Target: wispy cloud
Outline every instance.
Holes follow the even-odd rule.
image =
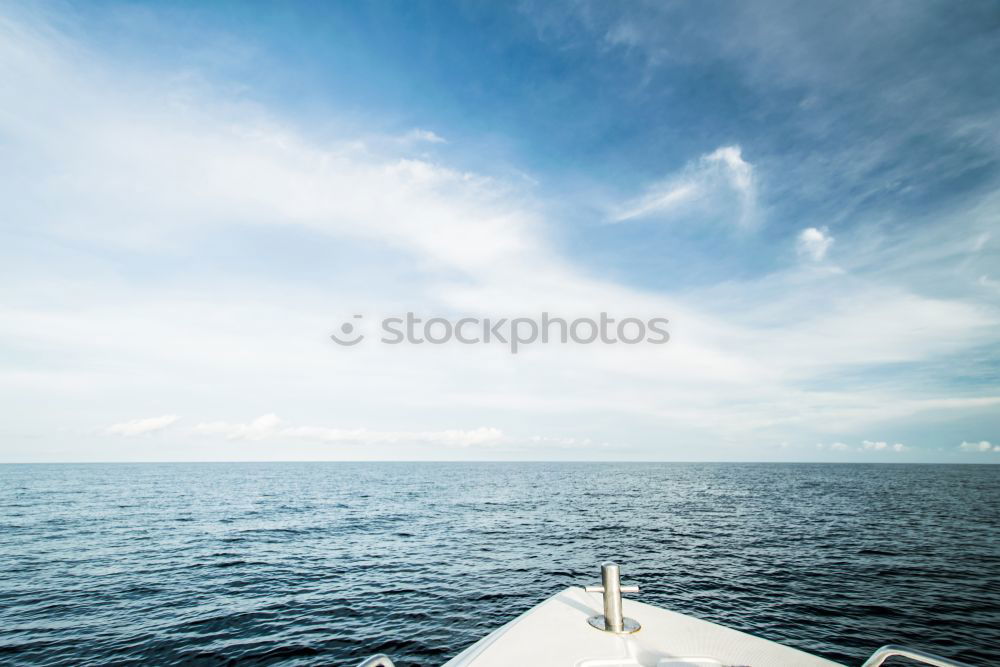
[[[612,216],[613,222],[618,222],[657,217],[665,218],[695,211],[704,216],[717,216],[743,227],[752,224],[756,217],[756,204],[757,198],[753,166],[743,158],[740,146],[734,145],[721,147],[702,156],[676,174],[670,176],[650,187],[645,194],[622,205]]]
[[[980,275],[977,282],[981,286],[1000,293],[1000,280],[991,279],[988,275],[984,274]]]
[[[626,20],[622,20],[611,26],[604,35],[604,40],[609,44],[615,46],[635,47],[643,44],[643,37],[633,22]]]
[[[144,435],[164,430],[177,422],[180,418],[175,415],[163,415],[163,416],[132,420],[111,425],[106,430],[107,434],[129,437]]]
[[[993,445],[988,441],[983,440],[978,442],[971,442],[963,441],[958,447],[961,451],[966,452],[984,453],[987,452],[1000,452],[1000,445]]]
[[[232,440],[297,439],[336,443],[359,444],[432,444],[450,447],[490,446],[504,442],[505,436],[499,428],[483,427],[468,430],[448,429],[437,431],[393,431],[373,430],[365,428],[343,429],[315,426],[287,425],[276,414],[266,414],[246,423],[212,422],[197,424],[193,430],[197,434],[223,437]]]
[[[447,143],[447,140],[434,132],[429,130],[416,128],[406,133],[402,138],[404,142],[422,142],[436,144],[440,144]]]
[[[203,422],[195,432],[225,440],[268,442],[280,438],[335,442],[426,443],[452,448],[499,442],[569,449],[612,440],[625,431],[647,458],[691,455],[661,437],[669,429],[677,442],[718,442],[743,458],[763,439],[808,443],[825,438],[854,443],[867,432],[906,433],[893,428],[927,414],[960,416],[984,413],[1000,402],[996,387],[962,384],[951,363],[996,343],[997,308],[956,291],[922,288],[937,274],[926,270],[926,256],[944,265],[972,247],[988,263],[990,244],[966,229],[969,208],[943,208],[936,219],[894,236],[890,224],[847,232],[839,221],[823,216],[837,231],[837,258],[859,258],[836,275],[781,253],[755,264],[773,238],[786,250],[803,228],[813,231],[800,250],[808,261],[828,259],[833,236],[812,219],[773,219],[763,187],[797,173],[754,144],[709,143],[686,152],[690,160],[612,214],[617,221],[684,220],[693,228],[719,223],[715,236],[741,236],[760,245],[740,249],[737,260],[709,253],[688,258],[689,273],[719,265],[722,278],[710,284],[671,265],[669,239],[651,280],[625,281],[552,242],[554,224],[536,197],[554,196],[465,167],[481,145],[448,145],[460,158],[414,156],[415,146],[438,144],[438,135],[422,129],[403,135],[378,127],[316,137],[285,109],[235,102],[206,82],[192,91],[180,79],[136,73],[64,37],[10,21],[0,25],[0,133],[18,140],[7,145],[0,196],[17,210],[8,223],[20,226],[0,252],[10,280],[0,281],[2,344],[20,353],[0,377],[3,399],[39,406],[66,403],[97,387],[114,405],[129,405],[155,385],[185,415],[214,400],[230,414],[253,401],[255,412],[295,410],[306,425],[286,424],[270,413],[246,422]],[[408,349],[405,361],[388,349],[331,350],[326,335],[341,311],[532,315],[552,308],[567,317],[613,311],[619,316],[668,317],[677,332],[668,347],[535,348],[516,363],[480,348]],[[555,419],[578,422],[581,437],[510,435],[546,432]],[[898,374],[909,368],[945,368],[933,381],[910,382]],[[41,431],[51,420],[41,408],[25,411],[25,424]],[[993,224],[997,209],[982,203],[975,224]],[[650,35],[639,26],[615,39],[638,43]],[[818,149],[809,158],[825,165],[837,153]],[[309,425],[326,422],[369,425],[372,430]],[[643,227],[601,226],[625,236]],[[467,425],[457,429],[416,428],[412,425]],[[738,130],[705,135],[739,138]],[[382,136],[370,147],[358,138]]]

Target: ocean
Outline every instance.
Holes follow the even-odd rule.
[[[622,565],[623,581],[641,585],[637,599],[739,629],[850,665],[858,665],[882,643],[905,643],[978,665],[1000,664],[1000,466],[949,465],[594,463],[220,463],[216,464],[36,464],[0,466],[0,663],[19,665],[352,665],[372,653],[387,652],[399,665],[439,665],[482,636],[566,586],[598,583],[600,562],[613,559]]]

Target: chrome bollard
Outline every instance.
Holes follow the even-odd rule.
[[[639,593],[639,586],[622,586],[620,582],[620,568],[616,563],[608,562],[602,564],[602,586],[589,586],[585,588],[586,592],[596,592],[603,593],[603,599],[604,615],[590,617],[587,622],[592,626],[603,631],[618,633],[632,633],[638,631],[641,626],[636,620],[623,617],[621,593]]]

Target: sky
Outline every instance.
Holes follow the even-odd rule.
[[[0,2],[0,461],[521,460],[1000,462],[1000,66],[1000,2],[457,2],[288,3],[284,2]],[[448,319],[628,318],[669,320],[667,343],[523,344],[384,344],[378,337],[383,317]],[[345,323],[360,344],[337,345]]]

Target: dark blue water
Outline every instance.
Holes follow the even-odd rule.
[[[888,641],[910,643],[976,664],[992,664],[1000,654],[1000,466],[697,464],[284,464],[6,465],[0,474],[0,663],[41,665],[156,664],[215,664],[349,665],[370,653],[387,652],[404,665],[438,665],[486,633],[565,586],[596,583],[601,560],[618,559],[628,581],[642,584],[641,600],[701,617],[850,664],[860,664],[873,649]]]

